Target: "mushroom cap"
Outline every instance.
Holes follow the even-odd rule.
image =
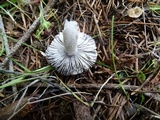
[[[136,7],[128,9],[128,11],[127,12],[129,17],[136,18],[140,17],[142,15],[143,11],[141,8],[136,6]]]
[[[45,53],[46,54],[46,58],[48,62],[49,63],[53,66],[54,66],[57,71],[64,75],[74,75],[79,74],[89,69],[95,62],[97,58],[96,44],[95,43],[94,39],[90,36],[82,32],[80,32],[78,37],[77,44],[77,54],[71,56],[67,55],[67,54],[65,50],[63,37],[63,33],[61,31],[59,34],[55,36],[54,40],[52,41],[50,46],[47,49]],[[71,42],[70,44],[72,44]]]

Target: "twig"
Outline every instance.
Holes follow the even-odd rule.
[[[135,60],[135,70],[138,74],[139,68],[138,66],[139,64],[138,65],[139,61],[138,56]],[[139,48],[135,47],[135,57],[138,53],[138,49]]]
[[[4,25],[3,22],[1,14],[0,16],[0,30],[2,34],[2,38],[4,42],[6,54],[8,56],[10,54],[10,50],[7,37],[5,31]],[[13,63],[10,59],[9,62],[9,70],[12,72],[14,72],[13,65]],[[12,87],[14,94],[17,90],[16,86],[12,86]]]
[[[10,52],[9,46],[8,43],[8,39],[7,39],[5,31],[3,22],[1,14],[0,15],[0,31],[2,35],[2,40],[4,41],[6,54],[8,55]]]
[[[148,41],[147,37],[147,33],[146,30],[147,32],[146,22],[145,13],[143,11],[143,16],[144,28],[144,35],[146,43],[146,48],[147,46]],[[143,5],[142,3],[142,8],[145,9]]]
[[[97,89],[95,90],[100,89],[101,86],[104,85],[103,88],[104,89],[111,89],[116,90],[121,89],[120,85],[118,84],[113,84],[109,83],[105,84],[80,84],[66,85],[71,88],[82,89]],[[123,85],[124,89],[128,91],[133,91],[139,87],[140,86],[130,85]]]
[[[94,22],[95,22],[97,28],[100,35],[100,41],[103,46],[104,44],[102,37],[102,34],[100,28],[98,24],[98,19],[97,21],[96,15],[97,14],[93,13]]]

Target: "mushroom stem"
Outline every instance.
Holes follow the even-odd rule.
[[[72,56],[76,54],[77,54],[77,43],[79,34],[80,30],[79,32],[79,27],[77,23],[78,22],[72,21],[67,21],[66,19],[65,23],[63,33],[64,46],[66,51],[66,53],[68,56]]]

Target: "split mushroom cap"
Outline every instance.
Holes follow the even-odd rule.
[[[95,43],[94,39],[90,36],[80,31],[78,24],[76,21],[70,21],[66,20],[65,22],[63,31],[56,35],[54,39],[51,43],[47,49],[45,53],[46,58],[49,64],[50,64],[55,67],[55,69],[59,72],[64,75],[74,75],[79,74],[89,69],[95,62],[97,58],[96,44]]]

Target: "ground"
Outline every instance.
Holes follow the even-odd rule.
[[[154,0],[97,0],[30,0],[26,1],[16,0],[0,0],[0,7],[0,56],[0,116],[1,120],[13,119],[14,120],[26,120],[30,119],[35,120],[64,120],[68,119],[73,120],[137,120],[153,120],[160,119],[160,32],[160,0]],[[56,71],[53,66],[49,65],[43,54],[54,38],[63,28],[65,19],[77,21],[80,27],[80,31],[84,32],[92,37],[96,43],[98,56],[96,62],[89,70],[77,75],[64,76]],[[134,12],[130,15],[129,10]]]

